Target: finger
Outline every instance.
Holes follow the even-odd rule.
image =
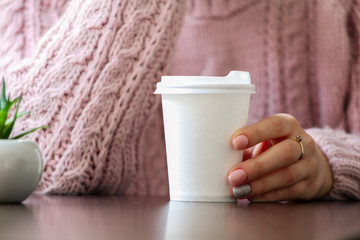
[[[304,180],[290,187],[280,189],[269,192],[262,195],[259,195],[248,199],[252,202],[274,202],[285,201],[304,200],[308,200],[310,199],[306,196],[307,186]]]
[[[237,186],[245,183],[246,182],[251,182],[278,169],[283,168],[297,161],[301,151],[297,142],[291,139],[287,139],[273,146],[269,149],[261,154],[247,161],[242,162],[236,165],[231,168],[229,177],[229,181],[232,186]],[[246,174],[246,177],[242,176],[236,176],[236,174]]]
[[[251,158],[253,158],[259,155],[265,151],[273,145],[268,141],[264,141],[266,142],[262,142],[254,146],[254,149],[252,153]]]
[[[301,129],[298,124],[296,119],[290,115],[286,114],[278,114],[263,119],[255,124],[248,126],[238,130],[233,134],[232,139],[233,145],[236,150],[240,150],[251,147],[259,143],[264,141],[268,141],[274,139],[278,139],[282,140],[289,137],[295,128]]]
[[[243,154],[243,161],[245,161],[249,159],[253,158],[258,155],[262,152],[266,150],[267,149],[267,145],[266,142],[262,142],[250,148],[244,149]]]
[[[306,168],[304,162],[298,162],[300,163],[293,164],[287,167],[278,170],[270,174],[260,178],[250,183],[249,182],[250,189],[250,193],[246,196],[241,196],[249,198],[265,194],[272,191],[281,189],[289,187],[309,177],[309,172]]]

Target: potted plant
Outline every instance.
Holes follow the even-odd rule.
[[[41,154],[37,145],[33,141],[25,140],[21,140],[22,137],[39,129],[49,127],[47,126],[41,126],[30,129],[15,136],[12,136],[12,132],[15,122],[21,117],[30,114],[30,111],[23,112],[19,112],[19,107],[22,99],[22,95],[12,100],[11,101],[10,96],[6,97],[6,88],[5,81],[3,78],[2,83],[2,90],[0,100],[0,203],[21,202],[29,196],[35,189],[41,177],[42,169],[42,161]]]

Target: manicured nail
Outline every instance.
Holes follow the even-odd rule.
[[[245,135],[240,135],[236,137],[233,140],[233,146],[235,150],[241,150],[245,149],[248,145],[249,141],[248,142],[248,137]]]
[[[233,194],[234,198],[239,198],[247,196],[249,193],[250,195],[251,189],[250,185],[246,184],[241,186],[235,187],[233,187]]]
[[[228,176],[228,180],[232,186],[238,186],[243,184],[247,179],[247,175],[245,171],[241,169],[236,169]]]

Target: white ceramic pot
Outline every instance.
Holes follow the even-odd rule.
[[[21,202],[27,198],[35,189],[40,181],[42,170],[42,161],[41,154],[37,146],[34,142],[26,140],[0,140],[0,203],[6,203]]]

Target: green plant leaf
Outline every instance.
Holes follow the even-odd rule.
[[[9,111],[4,110],[0,110],[0,137],[1,137],[5,123],[7,118],[8,112]]]
[[[9,137],[10,135],[17,118],[19,107],[21,102],[22,96],[20,96],[13,101],[11,105],[16,102],[17,102],[15,112],[13,119],[13,121],[10,121],[6,126],[6,124],[4,125],[1,138],[4,139],[10,138]]]
[[[11,139],[18,139],[26,135],[35,131],[39,129],[48,128],[50,127],[46,125],[42,125],[44,126],[38,126],[40,127],[33,128],[20,134],[10,138]]]
[[[0,100],[0,108],[3,109],[7,104],[8,100],[6,98],[6,89],[5,80],[3,76],[2,81],[2,94]]]
[[[19,108],[22,98],[22,96],[18,97],[11,101],[10,96],[6,97],[6,86],[4,76],[2,79],[2,86],[0,100],[0,139],[8,139],[11,134],[12,131],[15,123],[17,119],[23,116],[30,114],[30,111],[20,112],[19,113]],[[16,139],[20,138],[41,128],[47,128],[49,127],[44,125],[39,127],[33,128],[18,135],[14,137],[12,137],[12,139]],[[12,111],[14,104],[15,106],[15,112],[11,118],[9,118],[9,112]]]
[[[23,116],[27,115],[31,113],[31,111],[27,111],[25,112],[21,112],[16,115],[16,117],[17,119]],[[14,121],[14,117],[11,118],[6,120],[5,125],[7,125],[12,121]]]
[[[6,98],[6,87],[4,77],[2,80],[2,94],[0,98],[0,137],[1,137],[6,120],[8,116],[9,111],[14,103],[15,103],[15,101],[11,102],[7,99]]]
[[[6,129],[8,128],[6,124],[6,121],[10,110],[15,103],[19,101],[19,98],[17,98],[13,101],[8,101],[6,102],[6,106],[1,110],[0,111],[0,137],[1,139],[6,138],[4,135]]]

